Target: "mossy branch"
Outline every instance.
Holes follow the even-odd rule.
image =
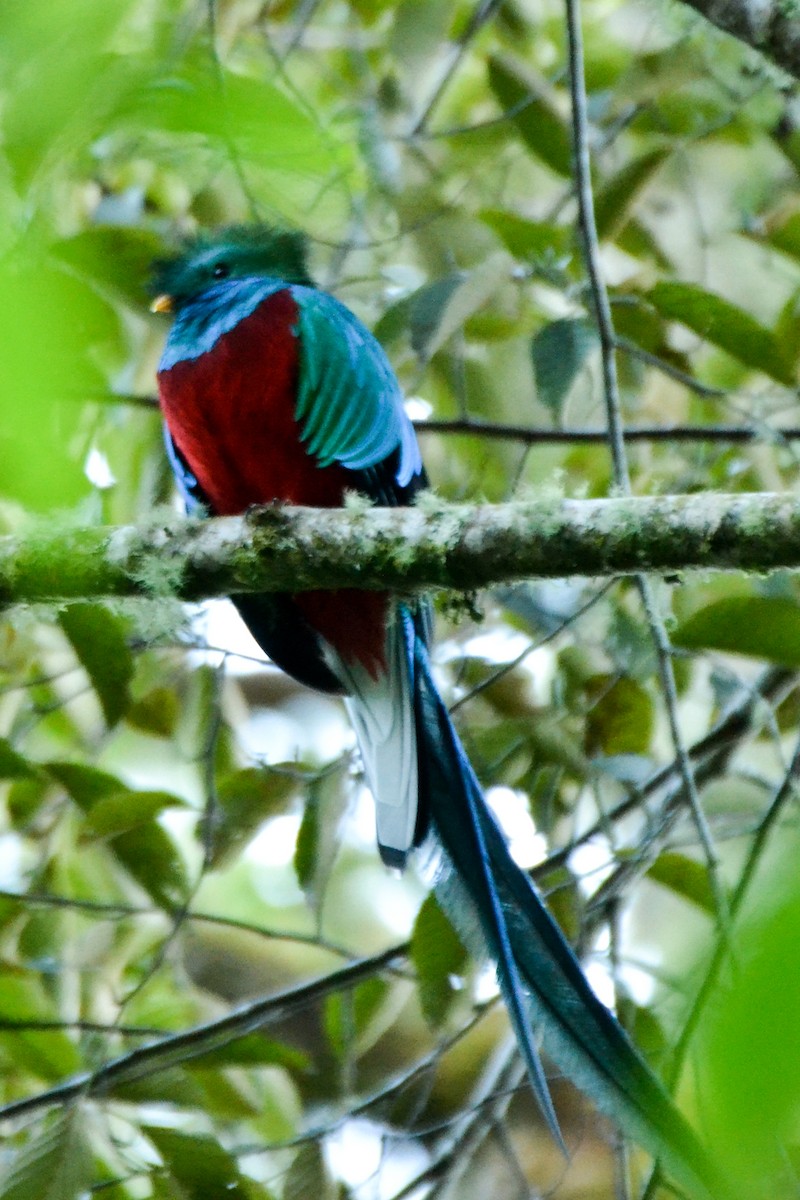
[[[691,569],[763,571],[800,567],[800,498],[787,494],[750,493],[581,500],[550,498],[494,505],[445,505],[426,495],[414,509],[385,509],[354,505],[340,511],[271,506],[234,518],[152,521],[137,527],[35,528],[22,535],[0,539],[0,606],[83,598],[157,596],[189,600],[246,592],[326,590],[346,588],[409,591],[430,588],[466,590],[532,577],[611,576],[641,571],[669,573]]]

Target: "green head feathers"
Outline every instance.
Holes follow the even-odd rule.
[[[291,283],[313,286],[306,264],[306,240],[303,234],[266,225],[233,225],[211,233],[202,233],[186,241],[178,254],[173,258],[156,263],[152,290],[159,296],[153,307],[159,310],[176,309],[206,291],[218,281],[229,278],[272,277]]]

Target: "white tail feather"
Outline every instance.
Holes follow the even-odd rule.
[[[417,750],[411,670],[402,618],[394,614],[386,625],[386,671],[375,680],[361,664],[346,663],[334,655],[331,665],[350,693],[345,700],[360,748],[366,777],[376,804],[377,840],[384,859],[392,865],[401,866],[413,845],[418,803],[418,777]]]

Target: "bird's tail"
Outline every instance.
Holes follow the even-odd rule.
[[[532,1029],[541,1029],[546,1051],[559,1068],[628,1134],[661,1160],[689,1195],[706,1200],[727,1195],[696,1136],[610,1011],[597,999],[572,951],[528,877],[512,859],[453,726],[431,674],[427,647],[409,619],[406,624],[415,706],[421,803],[443,852],[443,865],[437,890],[446,911],[471,950],[479,939],[495,961],[498,980],[538,1103],[553,1134],[564,1146]]]

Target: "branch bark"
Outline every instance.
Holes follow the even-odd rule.
[[[800,8],[794,0],[683,0],[690,6],[719,28],[764,54],[788,74],[800,79]]]
[[[484,506],[446,505],[426,495],[416,507],[397,509],[365,507],[358,502],[343,510],[271,506],[238,517],[159,521],[133,527],[37,528],[21,536],[0,538],[0,606],[107,597],[172,597],[188,601],[234,593],[323,590],[346,588],[407,591],[429,588],[473,589],[531,577],[610,576],[644,571],[670,573],[694,568],[755,571],[800,567],[800,499],[791,494],[754,493],[733,495],[711,494],[595,500],[552,498]]]

